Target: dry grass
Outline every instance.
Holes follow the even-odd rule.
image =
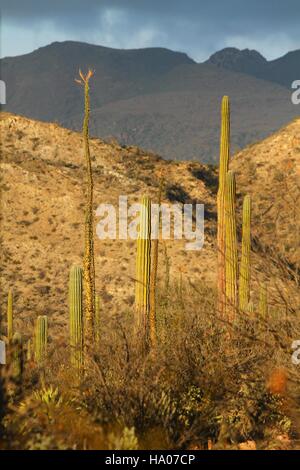
[[[202,284],[194,284],[184,278],[168,286],[168,292],[161,286],[158,311],[158,325],[159,345],[156,351],[144,357],[138,339],[133,333],[133,312],[129,310],[113,316],[106,310],[102,317],[101,344],[86,361],[85,380],[78,381],[70,367],[67,335],[58,340],[52,338],[47,365],[42,375],[32,363],[27,364],[22,390],[17,393],[11,391],[5,423],[5,438],[2,445],[10,448],[41,449],[169,449],[206,448],[211,440],[213,448],[237,448],[241,443],[254,440],[258,448],[298,447],[297,417],[300,412],[298,390],[300,382],[297,372],[291,362],[291,341],[300,337],[300,328],[294,315],[289,311],[287,320],[280,305],[270,305],[269,319],[263,320],[256,311],[252,316],[239,314],[236,323],[232,326],[218,318],[215,308],[215,291]]]

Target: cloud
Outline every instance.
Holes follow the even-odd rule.
[[[6,34],[2,41],[3,52],[8,49],[6,43],[8,35],[19,28],[20,33],[17,38],[11,37],[10,49],[29,47],[29,43],[35,47],[46,44],[46,40],[55,41],[63,37],[75,40],[83,40],[108,46],[128,48],[152,46],[162,46],[187,52],[196,59],[203,60],[217,49],[229,45],[233,46],[252,47],[251,43],[269,58],[300,47],[300,31],[299,27],[300,9],[300,0],[253,0],[246,2],[239,0],[91,0],[84,2],[80,0],[53,0],[49,1],[31,0],[24,2],[17,0],[2,0],[2,9],[3,23],[6,28]],[[35,40],[26,40],[32,30],[38,32]],[[25,34],[23,42],[21,33]]]

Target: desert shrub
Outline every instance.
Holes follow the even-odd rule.
[[[229,325],[217,315],[215,309],[216,294],[213,288],[200,284],[192,284],[183,278],[160,288],[158,301],[158,349],[145,356],[134,332],[134,313],[131,309],[114,316],[103,311],[100,345],[95,346],[87,359],[84,380],[77,380],[70,366],[67,338],[50,342],[47,365],[41,377],[33,365],[26,367],[21,397],[10,397],[10,409],[4,421],[6,430],[10,435],[10,447],[30,449],[92,449],[183,448],[206,447],[209,439],[217,447],[235,446],[247,440],[263,442],[271,435],[289,434],[291,427],[291,418],[284,387],[273,387],[278,377],[269,375],[281,366],[287,375],[290,369],[290,339],[297,337],[297,323],[293,318],[288,322],[278,312],[266,320],[260,319],[258,314],[248,315],[239,313],[235,324]]]

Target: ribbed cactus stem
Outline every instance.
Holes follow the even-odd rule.
[[[151,262],[152,260],[150,279],[150,288],[149,299],[150,303],[149,320],[149,335],[150,343],[153,348],[156,346],[156,336],[157,338],[156,329],[156,290],[157,282],[158,262],[159,240],[159,233],[161,217],[160,207],[161,205],[162,193],[164,182],[163,178],[160,179],[158,194],[157,202],[159,210],[157,224],[157,229],[156,238],[152,239],[151,254]]]
[[[96,344],[99,345],[100,341],[100,324],[101,326],[100,319],[100,314],[101,302],[99,294],[96,294],[95,299],[95,319],[94,330],[95,328],[94,335]]]
[[[226,178],[225,205],[225,225],[226,233],[225,238],[226,242],[225,247],[225,258],[226,290],[226,315],[228,320],[233,321],[235,316],[237,305],[237,298],[238,290],[237,286],[238,276],[238,250],[237,243],[236,220],[235,204],[236,188],[235,176],[233,172],[229,171]]]
[[[8,292],[7,307],[7,338],[9,343],[11,342],[14,334],[13,327],[13,294],[11,288]]]
[[[268,297],[267,288],[263,283],[260,287],[259,292],[259,312],[261,316],[265,319],[267,318],[268,312]]]
[[[35,359],[38,365],[42,365],[44,362],[46,358],[48,338],[48,320],[47,316],[39,316],[37,319],[36,325],[35,336]]]
[[[71,364],[79,370],[83,364],[83,343],[84,339],[83,326],[83,318],[82,295],[83,271],[81,267],[73,266],[70,271],[69,282],[69,305],[70,327],[70,336],[71,358]]]
[[[229,168],[230,148],[230,105],[228,96],[224,96],[222,100],[221,119],[220,153],[219,172],[219,186],[217,198],[217,208],[218,216],[217,237],[218,259],[218,310],[220,314],[224,314],[225,310],[226,300],[225,266],[225,199],[226,177]]]
[[[141,201],[140,222],[140,228],[137,243],[136,274],[136,294],[135,301],[138,318],[137,325],[142,334],[147,341],[148,327],[149,303],[150,281],[151,257],[151,203],[148,197],[144,196]]]
[[[244,197],[243,206],[243,214],[242,237],[242,249],[240,266],[239,283],[239,306],[240,310],[246,312],[249,303],[250,293],[250,263],[251,241],[251,199],[249,195]]]

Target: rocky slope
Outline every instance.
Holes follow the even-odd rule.
[[[1,308],[5,313],[6,293],[10,286],[14,291],[16,319],[31,328],[37,314],[46,313],[58,330],[67,322],[67,288],[69,267],[74,263],[81,264],[83,252],[84,186],[85,177],[81,135],[53,124],[42,123],[2,112],[0,126],[2,140],[1,183]],[[155,200],[160,176],[163,172],[167,180],[164,202],[197,202],[205,204],[205,248],[196,252],[185,251],[185,240],[168,241],[160,245],[160,279],[164,278],[165,269],[164,246],[171,260],[171,277],[178,280],[182,272],[185,279],[215,287],[216,265],[216,207],[217,171],[211,167],[192,162],[167,162],[156,155],[147,153],[135,147],[123,147],[117,144],[109,144],[97,139],[91,139],[91,149],[95,179],[95,210],[100,203],[111,203],[117,207],[119,195],[128,195],[129,204],[139,201],[141,194],[148,194]],[[299,244],[295,234],[299,232],[299,216],[292,222],[292,211],[288,210],[285,201],[297,197],[293,186],[299,173],[299,141],[300,119],[267,140],[246,150],[234,158],[232,165],[238,174],[238,186],[240,194],[250,192],[254,200],[254,212],[253,235],[260,238],[265,246],[272,246],[295,263],[299,261]],[[135,242],[131,240],[100,240],[96,237],[95,245],[97,288],[102,300],[102,307],[113,313],[123,313],[132,306],[134,300]],[[254,282],[268,276],[287,285],[285,275],[263,248],[258,247],[253,257],[254,267]],[[275,235],[276,216],[280,208],[281,214]],[[282,248],[283,241],[290,246]],[[293,210],[299,211],[298,203]]]
[[[253,202],[253,212],[254,216],[253,225],[256,230],[256,234],[260,241],[284,257],[293,265],[300,267],[300,119],[297,119],[267,139],[254,145],[235,155],[232,166],[237,173],[238,188],[242,188],[243,192],[251,194]]]

